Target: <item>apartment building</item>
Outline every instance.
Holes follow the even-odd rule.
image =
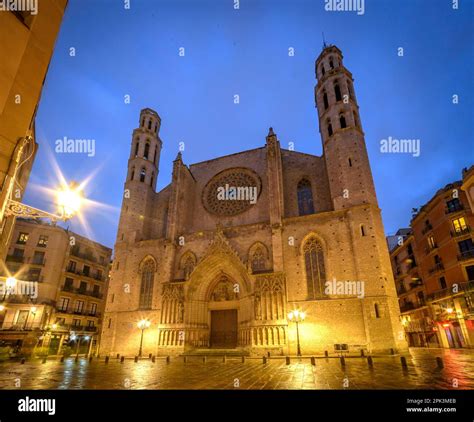
[[[7,272],[2,275],[10,281],[12,289],[8,292],[4,292],[0,315],[0,342],[8,343],[17,348],[22,348],[25,354],[31,353],[34,348],[46,348],[50,354],[62,353],[67,346],[77,353],[93,353],[98,346],[105,297],[108,285],[108,274],[112,250],[84,237],[55,225],[36,220],[17,219],[6,259]]]

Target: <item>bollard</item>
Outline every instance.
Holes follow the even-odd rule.
[[[272,352],[267,352],[268,359],[269,357],[270,359],[271,353]]]
[[[367,359],[368,366],[372,368],[373,366],[373,360],[371,356],[368,356]]]
[[[242,356],[241,359],[241,363],[245,363],[245,356]]]
[[[226,363],[226,357],[224,354],[223,359],[223,363]]]
[[[326,351],[324,352],[326,359],[328,356],[328,351]]]
[[[395,351],[392,347],[390,350],[390,354],[393,355],[395,354]]]
[[[64,362],[65,357],[64,356],[63,354],[60,359],[60,362]]]
[[[437,364],[438,368],[444,368],[444,364],[442,358],[440,357],[436,357]]]
[[[403,368],[407,368],[407,362],[405,357],[403,356],[401,357],[400,358],[401,365]]]
[[[206,363],[207,361],[207,356],[204,356],[202,359],[203,363]]]
[[[108,364],[109,362],[109,356],[106,356],[105,359],[105,363]]]
[[[262,361],[263,364],[266,364],[267,362],[267,357],[265,356],[263,356]]]
[[[43,364],[46,363],[47,358],[45,356],[42,361]]]
[[[120,363],[123,363],[124,361],[124,356],[121,356],[120,361]]]
[[[135,356],[134,361],[136,364],[138,361],[138,356]]]
[[[365,355],[365,353],[363,349],[361,349],[360,352],[361,357],[364,357]]]
[[[310,359],[312,367],[313,366],[317,365],[316,364],[315,358],[313,355]]]
[[[116,357],[118,360],[120,358],[120,354],[117,354]]]
[[[291,361],[290,357],[288,356],[286,356],[286,365],[290,365]]]
[[[341,366],[343,366],[344,368],[345,364],[345,360],[344,356],[341,356],[340,359]]]
[[[152,353],[149,354],[149,359],[153,358],[152,357]]]
[[[25,358],[22,358],[21,360],[21,364],[24,364],[25,362]]]
[[[153,357],[152,355],[152,363],[155,363],[155,359],[156,360],[154,355]]]
[[[92,354],[89,358],[89,359],[90,364],[93,360],[93,358]]]
[[[166,359],[166,363],[169,364],[170,362],[170,356],[167,356]]]

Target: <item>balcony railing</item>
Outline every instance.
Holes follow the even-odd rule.
[[[43,328],[43,326],[41,322],[27,321],[25,325],[25,322],[21,323],[5,324],[5,321],[3,324],[0,329],[3,331],[28,331],[39,330]]]
[[[458,212],[464,210],[464,208],[463,204],[460,203],[456,205],[451,207],[447,207],[445,210],[445,214],[448,214]]]
[[[46,263],[46,259],[44,257],[40,258],[36,257],[36,258],[34,257],[29,260],[29,262],[30,264],[44,266]]]
[[[12,255],[7,255],[6,260],[8,262],[24,263],[25,262],[25,258],[24,256]]]
[[[82,277],[86,277],[91,278],[98,281],[104,281],[105,277],[104,276],[97,273],[91,273],[93,272],[85,273],[75,268],[71,267],[67,267],[66,270],[68,272]]]
[[[435,266],[429,269],[429,273],[431,274],[444,270],[444,265],[441,263],[436,263]]]
[[[457,256],[458,261],[462,261],[474,258],[474,249],[470,250],[468,250],[463,252]]]
[[[467,226],[458,230],[451,231],[451,237],[458,237],[462,236],[467,235],[471,232],[471,227],[469,226]]]
[[[98,261],[93,254],[89,254],[83,253],[74,248],[71,248],[70,254],[74,256],[91,262],[98,263]]]
[[[439,248],[438,247],[438,246],[435,242],[435,244],[427,246],[425,249],[425,254],[429,254]]]

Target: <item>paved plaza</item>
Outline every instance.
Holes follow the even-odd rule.
[[[402,367],[399,356],[374,357],[372,369],[367,363],[367,359],[358,357],[346,357],[344,367],[338,357],[317,357],[313,366],[309,357],[293,358],[288,366],[284,357],[269,358],[265,364],[261,358],[247,358],[243,364],[240,357],[230,357],[224,362],[222,357],[210,357],[204,362],[202,357],[188,356],[185,362],[183,357],[172,357],[168,363],[166,358],[142,359],[137,362],[128,358],[122,363],[116,359],[112,359],[106,364],[104,358],[95,359],[91,362],[84,358],[68,358],[63,362],[51,357],[45,364],[38,360],[26,361],[23,365],[19,362],[0,362],[0,389],[7,389],[268,389],[470,389],[474,389],[474,351],[461,350],[413,349],[406,356],[407,368]],[[444,368],[438,368],[436,357],[442,357]]]

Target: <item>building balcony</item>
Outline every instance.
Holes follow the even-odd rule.
[[[46,260],[43,256],[43,258],[33,258],[35,257],[31,258],[27,261],[31,264],[34,265],[44,266],[46,264]]]
[[[433,266],[435,267],[433,267],[428,270],[429,272],[429,274],[433,274],[437,272],[445,270],[444,269],[444,265],[442,263],[438,263]]]
[[[431,247],[431,245],[425,248],[425,254],[427,254],[427,255],[434,251],[438,249],[438,245],[436,244],[432,245]]]
[[[468,250],[463,252],[457,256],[458,261],[462,261],[472,259],[474,259],[474,249],[470,250]]]
[[[7,255],[6,260],[7,262],[24,263],[25,261],[25,257],[23,256],[11,255]]]
[[[86,277],[98,281],[105,281],[105,279],[104,275],[102,275],[95,273],[85,273],[72,267],[66,267],[66,272],[82,277]]]
[[[41,322],[27,321],[25,325],[25,323],[16,324],[18,323],[8,324],[3,324],[0,329],[2,331],[32,331],[39,330],[43,329],[43,326]]]
[[[445,210],[445,214],[449,214],[465,210],[463,204],[460,203],[455,206],[446,208]]]
[[[422,233],[423,235],[427,233],[433,229],[433,228],[432,224],[426,224],[422,230]]]
[[[467,226],[459,230],[451,231],[451,237],[459,237],[463,236],[468,235],[471,233],[471,227],[469,226]]]
[[[83,253],[74,248],[71,248],[70,253],[71,255],[81,259],[84,260],[98,264],[99,264],[99,262],[93,254],[89,254]]]

